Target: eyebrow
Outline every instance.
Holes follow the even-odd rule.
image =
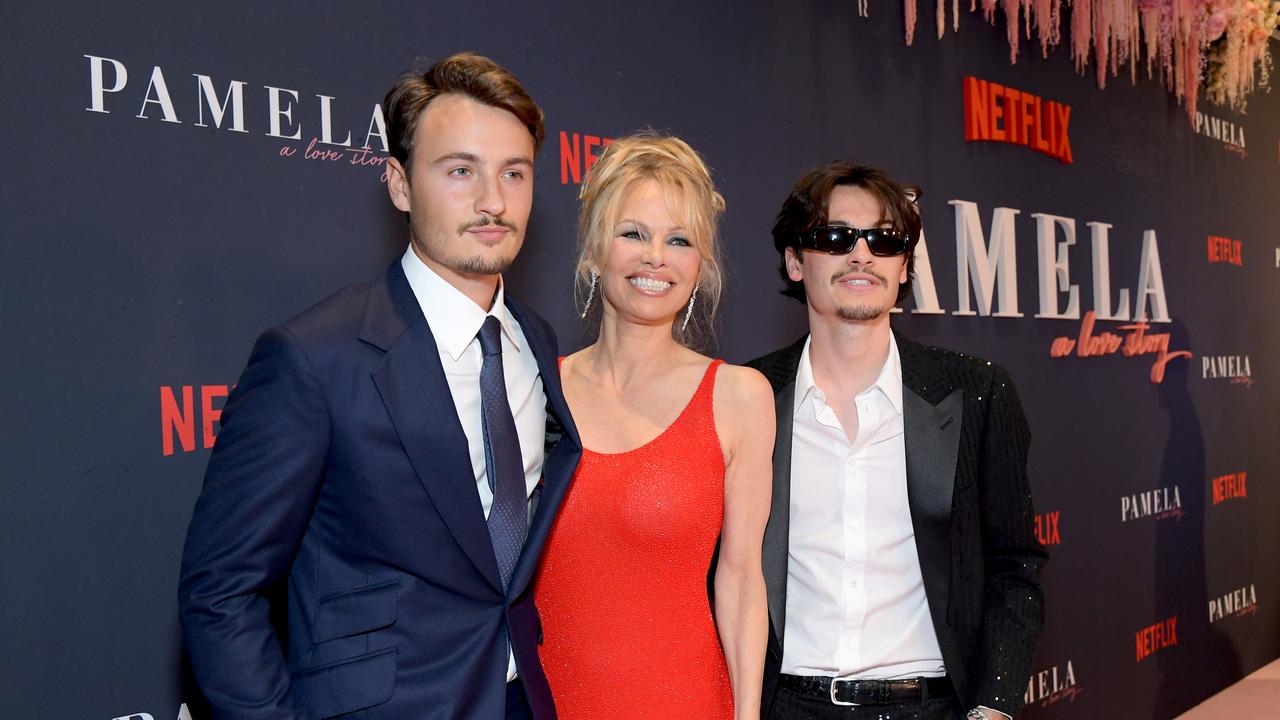
[[[622,218],[615,225],[620,226],[631,224],[646,232],[651,232],[651,229],[644,223],[640,221],[626,218]],[[681,225],[677,224],[668,230],[668,232],[675,233],[687,233],[688,231]]]
[[[459,161],[468,162],[476,164],[483,164],[482,158],[472,153],[464,152],[453,152],[442,156],[434,160],[431,164],[437,164],[450,161]],[[532,167],[533,163],[532,159],[526,156],[514,156],[504,160],[500,165],[502,167],[508,167],[514,165],[524,165]]]
[[[887,224],[891,228],[896,226],[891,218],[880,218],[873,227],[878,228]],[[856,226],[842,220],[829,220],[827,224],[834,226],[848,227],[852,228]],[[872,229],[870,228],[861,228],[864,229]]]
[[[448,161],[462,161],[476,163],[480,163],[480,158],[472,153],[460,152],[452,152],[435,159],[431,164],[437,164]]]

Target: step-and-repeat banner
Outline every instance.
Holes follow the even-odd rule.
[[[1064,49],[1044,59],[1032,50],[1010,65],[1004,30],[965,14],[960,32],[937,42],[928,18],[907,48],[899,4],[873,2],[865,19],[854,2],[659,2],[649,3],[362,3],[335,11],[310,3],[10,3],[0,12],[3,163],[2,357],[0,487],[0,713],[6,717],[153,720],[208,716],[185,663],[174,590],[183,538],[224,404],[257,334],[343,286],[376,276],[405,247],[407,226],[385,196],[385,128],[379,102],[397,74],[415,62],[470,48],[513,68],[546,111],[548,139],[537,161],[534,217],[509,287],[553,322],[567,351],[588,340],[572,307],[571,279],[577,185],[609,139],[645,127],[681,135],[705,155],[729,204],[723,230],[730,270],[718,335],[720,354],[739,363],[791,341],[804,331],[804,308],[783,296],[769,228],[791,185],[810,166],[836,158],[874,164],[924,188],[925,240],[920,243],[914,296],[893,322],[901,334],[1003,363],[1017,381],[1034,435],[1030,465],[1040,538],[1052,555],[1044,575],[1048,621],[1026,689],[1026,718],[1170,718],[1280,654],[1280,367],[1280,95],[1257,95],[1243,114],[1204,104],[1192,121],[1155,79],[1116,77],[1104,92],[1076,73]]]

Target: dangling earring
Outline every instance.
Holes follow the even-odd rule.
[[[585,319],[590,307],[595,294],[599,279],[599,275],[594,270],[590,271],[591,277],[591,284],[588,297],[585,303],[582,311],[580,315],[580,319]]]
[[[698,286],[695,285],[695,287],[691,295],[681,327],[682,334],[686,330],[689,323],[697,294]]]

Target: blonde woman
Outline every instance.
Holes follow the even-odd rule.
[[[771,388],[759,372],[708,358],[691,348],[710,325],[723,286],[715,226],[725,205],[699,155],[678,138],[647,134],[618,139],[606,149],[581,189],[577,275],[584,317],[600,317],[597,342],[561,361],[562,384],[585,450],[549,540],[535,593],[545,633],[540,651],[561,720],[758,718],[767,626],[766,593],[761,568],[761,543],[769,509],[774,420]],[[713,603],[708,600],[707,578],[718,544]]]

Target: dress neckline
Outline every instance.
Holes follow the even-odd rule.
[[[707,365],[700,381],[691,396],[675,419],[653,438],[633,448],[619,452],[599,452],[583,446],[583,453],[603,457],[616,457],[636,453],[653,445],[666,436],[691,410],[702,393],[705,386],[709,381],[716,366],[725,362],[720,359],[712,359]],[[565,357],[560,357],[558,365],[562,367]]]

